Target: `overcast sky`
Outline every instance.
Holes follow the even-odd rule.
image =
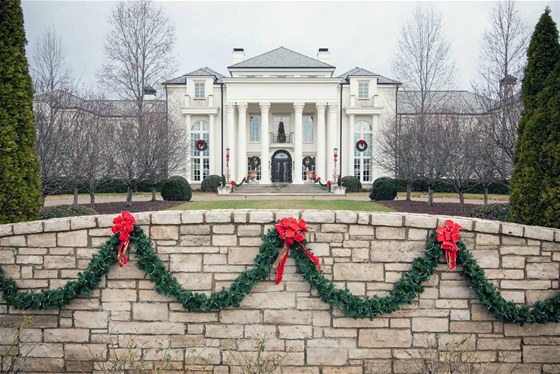
[[[282,46],[315,58],[318,48],[327,47],[331,53],[331,64],[337,67],[335,74],[340,75],[356,65],[391,78],[391,61],[396,50],[401,25],[412,15],[417,3],[410,1],[326,2],[321,1],[305,2],[224,2],[158,1],[176,27],[175,53],[177,57],[176,76],[207,66],[225,75],[229,75],[226,67],[232,64],[231,53],[233,48],[242,47],[249,58]],[[67,62],[74,76],[87,85],[93,85],[103,60],[103,45],[108,28],[107,19],[116,2],[109,1],[69,1],[23,0],[22,4],[24,13],[26,34],[29,42],[28,51],[32,50],[37,37],[48,27],[54,27],[62,42]],[[491,1],[438,1],[422,3],[433,6],[441,14],[457,67],[456,89],[470,89],[470,83],[475,77],[481,38],[488,25],[488,17],[495,3]],[[551,7],[553,20],[560,24],[560,1],[518,1],[518,8],[529,24],[532,30],[547,5]]]

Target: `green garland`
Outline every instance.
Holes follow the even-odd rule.
[[[156,255],[151,242],[140,227],[136,224],[129,240],[136,249],[137,265],[151,281],[155,283],[157,292],[162,295],[175,297],[185,310],[203,312],[238,306],[255,284],[268,278],[282,243],[276,231],[272,229],[264,236],[260,251],[254,260],[254,267],[240,274],[229,287],[208,295],[185,290]],[[292,247],[291,256],[295,257],[297,269],[316,291],[322,301],[342,310],[343,314],[348,317],[373,319],[380,314],[393,312],[402,306],[411,303],[416,296],[424,291],[422,284],[428,280],[438,265],[442,250],[440,244],[435,242],[435,232],[433,232],[426,245],[424,255],[413,260],[410,271],[405,272],[401,280],[397,281],[389,295],[384,297],[374,296],[365,298],[354,295],[347,289],[339,289],[317,269],[296,243]],[[78,279],[56,289],[39,291],[19,291],[15,280],[5,277],[0,267],[0,290],[6,303],[18,309],[29,309],[42,310],[65,307],[76,297],[87,297],[116,262],[116,250],[119,244],[118,235],[113,235],[101,248],[98,254],[93,256],[86,270],[82,273],[78,273]],[[458,261],[462,264],[465,277],[481,302],[495,317],[504,322],[511,322],[520,325],[538,323],[560,322],[560,295],[537,302],[532,308],[505,300],[491,283],[487,281],[484,271],[462,241],[459,241]]]

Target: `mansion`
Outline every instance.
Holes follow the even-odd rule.
[[[396,81],[358,67],[338,76],[334,75],[335,67],[330,64],[330,52],[325,48],[319,49],[315,59],[281,47],[252,58],[246,58],[244,50],[239,48],[233,50],[233,63],[228,68],[230,76],[224,76],[209,68],[202,68],[164,83],[170,115],[174,123],[186,128],[189,147],[184,169],[179,172],[191,183],[198,184],[208,175],[225,175],[227,179],[239,182],[246,177],[252,182],[266,184],[281,182],[303,185],[313,174],[325,181],[348,175],[359,177],[362,183],[368,184],[388,173],[373,163],[372,150],[381,127],[388,119],[395,118],[397,92],[400,84]]]

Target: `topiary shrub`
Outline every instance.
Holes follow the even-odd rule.
[[[190,201],[192,197],[192,189],[188,182],[187,182],[185,178],[176,176],[178,177],[172,177],[163,182],[162,186],[161,193],[162,198],[166,201]]]
[[[222,178],[218,175],[210,175],[205,178],[204,179],[201,184],[201,191],[204,192],[216,192],[218,191],[218,187],[220,186],[222,182]]]
[[[397,195],[397,185],[391,178],[383,177],[375,180],[372,186],[369,196],[371,200],[379,201],[382,200],[394,200]]]
[[[484,206],[480,206],[472,209],[465,213],[465,216],[469,217],[485,219],[500,221],[507,221],[507,217],[509,212],[509,204],[491,204]]]
[[[43,207],[40,211],[39,216],[40,220],[55,218],[59,218],[76,216],[93,215],[98,214],[94,209],[81,205],[75,207],[71,205],[60,205],[56,206]]]
[[[354,176],[346,176],[342,178],[341,179],[341,185],[345,187],[346,187],[346,192],[360,192],[362,189],[362,185],[359,178]]]

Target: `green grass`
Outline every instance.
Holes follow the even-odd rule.
[[[379,204],[367,201],[341,200],[226,200],[224,201],[193,201],[173,207],[169,210],[200,210],[223,209],[310,209],[333,210],[368,211],[381,212],[391,212],[393,210]]]
[[[440,192],[432,194],[436,198],[454,198],[459,199],[459,195],[456,193],[438,193]],[[489,194],[488,196],[489,200],[504,201],[509,201],[509,195]],[[476,199],[483,200],[484,194],[469,193],[465,193],[464,196],[467,199]],[[411,192],[411,197],[422,198],[427,198],[429,193],[425,192]],[[405,192],[399,192],[398,195],[399,198],[403,198],[407,196]]]

